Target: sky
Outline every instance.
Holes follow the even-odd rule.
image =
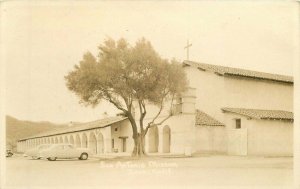
[[[2,60],[1,66],[5,89],[5,114],[24,120],[41,121],[49,121],[57,123],[92,121],[101,118],[105,112],[112,116],[116,112],[113,106],[104,102],[95,108],[85,107],[78,103],[79,99],[67,89],[64,78],[81,59],[83,54],[88,51],[96,55],[98,51],[97,47],[108,37],[118,39],[122,37],[126,39],[133,45],[135,41],[143,37],[150,41],[158,53],[164,58],[175,58],[180,61],[186,59],[186,52],[184,48],[188,38],[192,45],[190,52],[190,60],[206,63],[288,75],[293,75],[293,64],[296,58],[297,22],[298,9],[295,2],[252,2],[190,1],[144,1],[140,2],[134,1],[125,2],[117,1],[110,2],[106,1],[42,1],[8,1],[1,4],[1,22]]]

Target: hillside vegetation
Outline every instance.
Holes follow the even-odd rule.
[[[6,140],[7,148],[11,149],[16,150],[16,146],[17,140],[23,138],[27,137],[43,132],[56,129],[62,128],[67,126],[67,124],[56,124],[49,122],[39,122],[27,121],[19,120],[11,116],[6,116]]]

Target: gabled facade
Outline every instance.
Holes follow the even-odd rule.
[[[225,153],[235,155],[273,155],[292,156],[293,148],[292,142],[293,138],[293,113],[293,78],[289,76],[280,75],[214,65],[185,61],[183,65],[189,80],[190,86],[196,88],[196,108],[208,114],[226,126],[222,131],[211,131],[211,136],[205,141],[222,141],[213,143],[209,149],[210,152]],[[201,138],[202,135],[208,136],[210,134],[204,134],[207,129],[200,129],[196,138]],[[200,147],[200,152],[204,151],[203,148],[205,142],[197,142]],[[245,112],[258,115],[251,117],[245,115]],[[258,116],[268,116],[273,119],[267,119]]]
[[[252,71],[241,69],[199,63],[188,61],[183,62],[184,70],[185,70],[191,87],[196,88],[196,94],[197,98],[196,103],[196,108],[201,110],[207,113],[211,116],[222,122],[224,118],[221,108],[225,107],[244,108],[293,111],[293,78],[289,76]]]

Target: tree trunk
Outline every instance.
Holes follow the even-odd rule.
[[[137,134],[134,138],[133,136],[134,142],[134,148],[132,154],[132,156],[139,157],[145,156],[146,155],[145,150],[145,138],[142,133],[137,133]]]
[[[135,121],[131,113],[129,111],[127,115],[131,124],[133,132],[134,148],[132,154],[132,156],[138,157],[142,157],[142,156],[146,155],[145,152],[145,135],[138,132],[137,130],[137,126]],[[142,132],[144,132],[143,130]]]

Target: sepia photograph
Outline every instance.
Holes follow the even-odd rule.
[[[298,2],[294,1],[124,1],[19,1],[0,1],[1,55],[1,123],[1,142],[0,189],[44,189],[153,188],[210,188],[300,189],[300,110],[299,19],[300,11]]]

